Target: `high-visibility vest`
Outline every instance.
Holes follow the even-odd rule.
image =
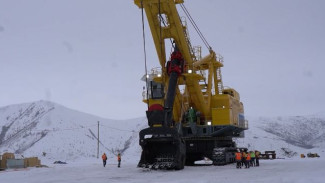
[[[235,157],[236,160],[241,160],[242,156],[243,155],[239,152],[236,152]]]
[[[250,154],[247,154],[246,160],[251,160]]]
[[[117,157],[119,162],[120,160],[121,162],[121,156],[119,155]]]
[[[255,158],[255,153],[253,152],[250,153],[251,158]]]

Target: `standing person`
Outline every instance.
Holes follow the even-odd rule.
[[[236,153],[235,153],[236,167],[237,168],[241,168],[242,167],[241,163],[242,165],[242,154],[239,149],[238,149]]]
[[[249,168],[250,167],[250,163],[251,159],[250,153],[247,153],[246,160],[245,168]]]
[[[120,168],[121,158],[121,156],[119,152],[117,157],[118,163],[118,168]]]
[[[102,157],[103,163],[104,168],[106,165],[107,157],[105,153],[103,153]]]
[[[245,151],[245,149],[242,153],[242,166],[245,166],[243,165],[248,166],[246,165],[246,161],[247,153]]]
[[[259,151],[255,151],[256,165],[257,166],[259,166],[259,160],[260,152]]]
[[[251,160],[251,164],[250,162],[251,166],[255,166],[255,158],[256,156],[254,151],[252,151],[250,152]]]

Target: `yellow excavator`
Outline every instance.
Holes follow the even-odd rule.
[[[234,162],[234,153],[237,149],[232,137],[243,137],[248,124],[244,116],[244,109],[239,94],[235,89],[223,87],[221,72],[223,65],[223,57],[214,52],[199,30],[183,3],[183,0],[134,0],[134,3],[142,10],[142,22],[144,18],[144,11],[147,18],[161,67],[152,69],[151,72],[147,72],[142,79],[147,83],[143,95],[143,100],[148,106],[146,113],[149,127],[139,131],[139,143],[142,148],[142,152],[138,167],[157,169],[183,169],[185,165],[195,165],[195,162],[206,157],[213,161],[213,165],[222,165]],[[201,58],[201,47],[192,47],[189,37],[186,21],[179,14],[176,6],[179,6],[198,32],[209,52],[207,56]],[[167,45],[170,41],[171,56],[166,56]]]

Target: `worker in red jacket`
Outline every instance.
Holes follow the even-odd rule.
[[[102,157],[103,163],[104,168],[106,165],[107,157],[105,153],[103,153]]]
[[[121,158],[121,156],[119,152],[117,157],[118,163],[118,168],[120,168]]]

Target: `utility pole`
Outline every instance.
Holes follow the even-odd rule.
[[[97,160],[99,157],[99,120],[98,122],[98,133],[97,140],[98,138],[97,145]]]

